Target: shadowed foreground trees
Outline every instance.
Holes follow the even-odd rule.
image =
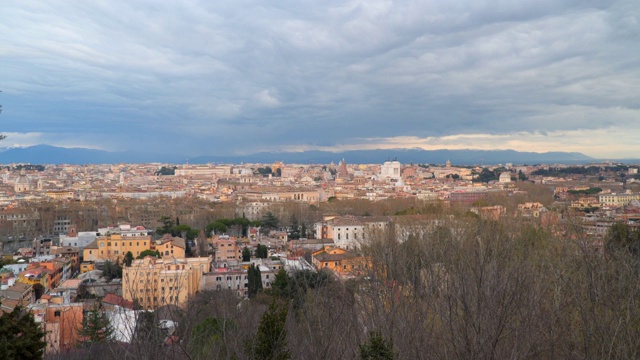
[[[12,312],[3,313],[0,317],[0,358],[8,360],[20,360],[41,359],[45,348],[45,343],[43,340],[44,333],[36,323],[30,314],[24,314],[20,307],[16,307]]]
[[[422,222],[416,221],[405,241],[398,243],[393,229],[379,233],[363,251],[368,258],[368,273],[361,277],[338,281],[323,273],[278,273],[271,290],[257,290],[252,300],[238,300],[231,291],[203,291],[191,300],[188,306],[174,313],[177,324],[176,341],[167,342],[167,337],[150,338],[127,345],[111,345],[111,351],[101,351],[96,358],[123,359],[169,358],[174,359],[243,359],[274,358],[264,355],[279,344],[288,344],[280,354],[291,359],[355,359],[360,358],[440,359],[566,359],[638,358],[640,354],[640,268],[637,256],[625,245],[614,254],[604,253],[601,246],[576,234],[569,240],[558,239],[552,231],[513,219],[499,222],[470,217],[443,217]],[[266,320],[278,323],[280,337],[259,335],[265,328]],[[624,229],[617,229],[619,240],[630,239]]]

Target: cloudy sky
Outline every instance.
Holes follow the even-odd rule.
[[[640,157],[640,6],[637,1],[561,0],[458,0],[380,1],[376,0],[270,1],[37,1],[4,0],[0,12],[0,98],[0,130],[8,136],[2,146],[45,144],[113,150],[137,149],[190,155],[243,154],[261,151],[333,150],[386,148],[511,149],[526,151],[577,151],[599,158]]]

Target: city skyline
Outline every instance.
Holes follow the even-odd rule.
[[[0,15],[0,102],[3,106],[0,128],[7,137],[0,146],[27,146],[39,144],[109,150],[171,151],[195,156],[213,154],[238,155],[267,151],[342,150],[406,148],[581,152],[595,158],[636,158],[640,148],[636,138],[640,128],[640,70],[636,67],[640,53],[635,41],[640,34],[640,9],[630,1],[512,1],[400,2],[366,1],[307,3],[294,2],[209,4],[205,2],[139,3],[119,4],[109,2],[38,4],[8,1]]]

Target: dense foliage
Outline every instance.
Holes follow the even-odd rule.
[[[45,342],[43,341],[44,333],[38,324],[36,324],[31,314],[24,312],[22,308],[16,307],[10,312],[5,313],[0,316],[0,357],[4,360],[31,360],[42,359],[45,347]]]

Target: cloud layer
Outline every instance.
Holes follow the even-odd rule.
[[[118,150],[141,148],[166,152],[168,143],[175,151],[194,155],[248,153],[260,150],[370,148],[383,147],[510,148],[526,151],[580,151],[595,157],[630,157],[640,153],[640,142],[631,135],[640,133],[640,47],[640,8],[632,1],[375,1],[248,1],[218,2],[186,1],[165,2],[62,1],[49,4],[5,1],[0,19],[0,103],[5,106],[0,121],[5,132],[21,134],[4,140],[7,146],[34,134],[44,143]]]

